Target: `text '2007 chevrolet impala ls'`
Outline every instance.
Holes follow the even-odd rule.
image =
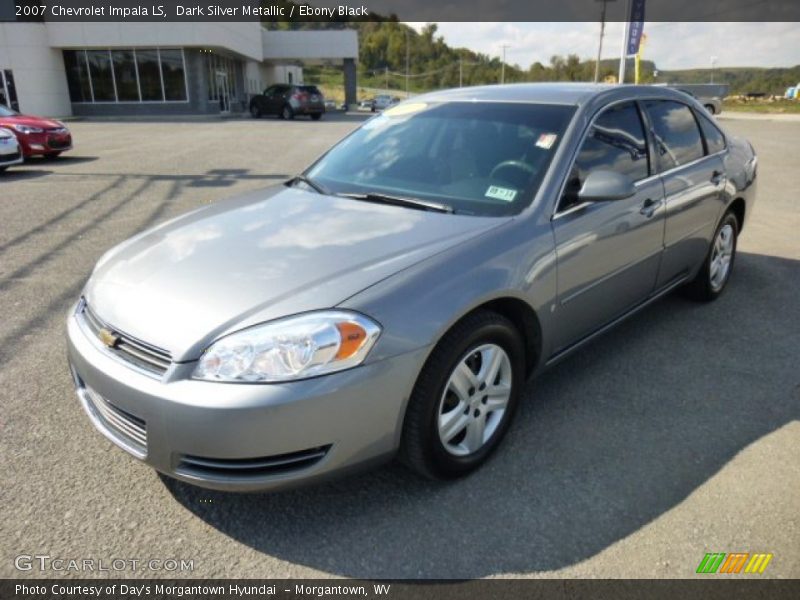
[[[527,84],[451,90],[416,97],[367,121],[290,182],[196,210],[128,240],[102,256],[68,319],[69,358],[80,401],[96,428],[121,447],[167,475],[202,486],[234,490],[274,489],[325,478],[396,456],[424,476],[444,479],[466,474],[485,461],[507,433],[525,381],[630,314],[678,286],[699,300],[713,300],[723,292],[733,267],[738,234],[753,209],[757,159],[751,144],[725,134],[698,102],[680,92],[654,87],[569,84]]]

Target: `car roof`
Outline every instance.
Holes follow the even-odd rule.
[[[645,97],[685,98],[685,94],[669,88],[641,85],[629,85],[556,82],[558,83],[528,83],[480,86],[437,91],[414,97],[414,100],[433,102],[471,101],[537,103],[577,105],[583,105],[606,96],[609,100]]]

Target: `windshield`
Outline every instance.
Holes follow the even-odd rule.
[[[9,117],[18,115],[19,113],[2,105],[0,105],[0,117]]]
[[[374,193],[417,198],[447,204],[460,214],[495,216],[517,214],[531,203],[575,109],[570,106],[513,103],[477,103],[467,102],[433,103],[411,102],[398,105],[371,119],[332,149],[308,171],[307,175],[334,193]]]

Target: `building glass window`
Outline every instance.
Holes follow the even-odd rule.
[[[163,93],[161,79],[161,73],[159,63],[158,49],[143,49],[136,51],[136,56],[142,101],[159,101],[163,100]]]
[[[138,81],[135,58],[133,50],[114,50],[111,52],[113,65],[118,101],[123,102],[140,102]]]
[[[186,90],[183,57],[182,51],[178,49],[160,50],[161,65],[164,87],[165,99],[169,101],[182,101],[186,100]]]
[[[110,55],[109,50],[87,50],[86,52],[92,86],[94,102],[112,102],[116,100]]]
[[[63,54],[67,78],[69,94],[72,102],[92,102],[92,97],[89,77],[87,67],[85,51],[81,50],[65,50]]]
[[[182,102],[188,101],[184,55],[182,49],[137,49],[130,48],[109,50],[64,50],[63,54],[71,102],[77,103],[106,102]]]

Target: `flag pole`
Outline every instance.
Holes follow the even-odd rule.
[[[627,53],[627,45],[630,28],[630,22],[631,0],[626,0],[625,19],[625,26],[623,32],[619,70],[618,83],[620,84],[624,83]]]

